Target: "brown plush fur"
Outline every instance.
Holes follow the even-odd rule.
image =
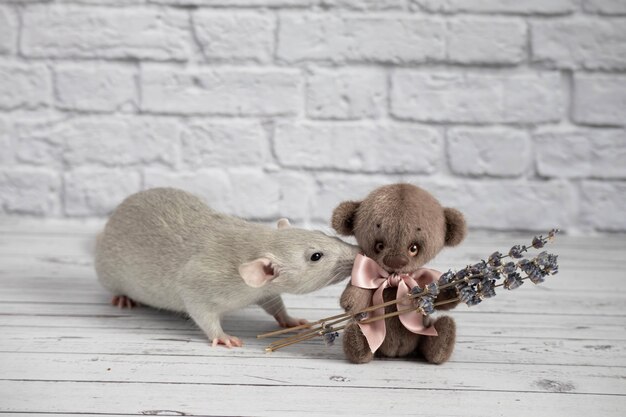
[[[466,225],[463,215],[455,209],[442,207],[433,196],[421,188],[408,184],[393,184],[375,189],[361,202],[348,201],[340,204],[333,212],[332,226],[341,235],[354,235],[364,254],[374,260],[389,273],[410,273],[423,266],[440,252],[444,246],[455,246],[463,240],[466,234]],[[432,323],[440,335],[433,337],[418,335],[408,331],[395,316],[385,320],[387,330],[385,339],[376,354],[389,357],[402,357],[417,353],[421,354],[428,362],[439,364],[448,360],[454,348],[456,328],[453,319],[449,317],[441,317]],[[350,323],[345,330],[343,341],[344,352],[350,361],[356,363],[366,363],[373,359],[373,355],[358,325]],[[341,297],[340,304],[347,312],[355,312],[369,306],[374,291],[348,285]],[[457,297],[454,289],[440,293],[436,301],[442,301]],[[395,299],[396,293],[394,287],[384,290],[383,296],[385,301]],[[457,306],[458,302],[441,305],[438,309],[447,310]],[[397,310],[393,304],[385,309],[386,314]],[[413,244],[417,245],[417,253],[410,251]]]

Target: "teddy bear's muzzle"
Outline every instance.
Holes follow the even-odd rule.
[[[396,270],[402,268],[408,264],[409,260],[407,256],[403,255],[387,255],[383,258],[383,262],[387,267],[392,268]]]

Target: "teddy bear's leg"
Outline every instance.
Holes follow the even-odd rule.
[[[456,334],[456,326],[454,320],[450,317],[444,316],[439,318],[434,322],[434,326],[438,333],[438,336],[422,336],[418,349],[429,363],[440,364],[447,361],[450,357],[454,349]]]
[[[373,354],[364,335],[356,322],[351,322],[345,327],[343,338],[343,348],[346,356],[350,362],[360,364],[369,362],[373,359]]]

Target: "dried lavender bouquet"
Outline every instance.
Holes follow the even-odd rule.
[[[433,314],[436,306],[457,301],[465,302],[470,307],[496,295],[496,288],[503,287],[508,290],[516,289],[528,279],[535,284],[541,284],[547,276],[558,273],[557,255],[544,251],[531,258],[527,257],[527,252],[531,249],[540,249],[555,238],[559,229],[552,229],[546,237],[536,235],[530,245],[513,245],[506,255],[496,251],[484,260],[454,272],[450,270],[440,276],[439,280],[423,287],[414,286],[404,300],[394,300],[371,306],[355,313],[346,313],[324,318],[308,324],[259,335],[257,337],[262,338],[280,335],[285,333],[304,329],[308,330],[272,343],[265,350],[269,352],[316,337],[322,337],[327,344],[332,344],[339,334],[346,326],[340,324],[353,319],[362,323],[368,323],[413,311],[418,311],[425,315]],[[382,315],[368,317],[368,313],[383,307],[411,299],[411,307]],[[456,298],[436,303],[435,300],[440,291],[454,286],[457,294]]]

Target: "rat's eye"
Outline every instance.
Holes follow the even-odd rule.
[[[312,254],[310,260],[314,262],[316,262],[320,260],[322,258],[323,254],[324,253],[318,252],[316,252]]]
[[[409,248],[410,255],[412,256],[416,256],[418,252],[418,245],[415,243],[413,243]]]
[[[376,252],[380,252],[384,249],[384,245],[382,241],[377,241],[374,247],[374,248]]]

